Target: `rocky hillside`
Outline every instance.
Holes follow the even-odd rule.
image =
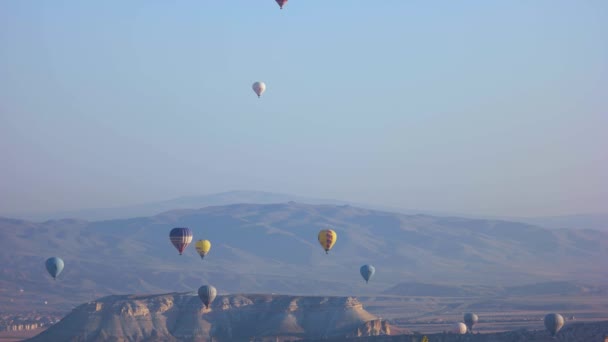
[[[608,259],[608,233],[586,230],[550,230],[515,222],[397,214],[347,206],[311,205],[290,202],[281,204],[245,204],[172,211],[149,217],[93,222],[74,220],[47,221],[42,223],[0,218],[0,306],[7,311],[51,309],[66,312],[79,303],[112,294],[193,291],[203,283],[213,283],[221,293],[285,293],[305,295],[376,295],[403,281],[440,284],[514,285],[539,282],[577,279],[583,282],[606,282],[608,276],[602,263],[591,261]],[[193,230],[194,238],[212,240],[211,253],[202,262],[191,245],[181,257],[167,239],[170,228],[185,225]],[[317,231],[331,226],[338,234],[338,242],[327,256],[317,242]],[[44,270],[44,261],[51,256],[61,256],[67,265],[56,282]],[[359,266],[369,263],[375,265],[376,273],[370,284],[365,284],[359,273]],[[423,287],[427,293],[441,292],[447,289]],[[390,292],[398,295],[412,292],[406,288]]]
[[[252,339],[264,339],[281,340],[311,338],[367,336],[389,334],[390,330],[388,323],[367,312],[356,298],[348,297],[308,297],[273,295],[241,295],[219,296],[209,309],[204,309],[198,297],[192,293],[176,293],[171,294],[139,296],[135,295],[123,296],[111,296],[79,306],[59,322],[31,340],[32,342],[53,341],[209,341],[248,341]]]

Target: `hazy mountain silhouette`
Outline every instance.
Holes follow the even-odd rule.
[[[76,220],[57,220],[38,223],[12,219],[0,219],[0,287],[7,295],[0,296],[5,307],[16,309],[37,306],[45,300],[65,307],[106,294],[135,293],[156,293],[194,290],[204,283],[215,285],[222,293],[282,293],[320,295],[375,294],[404,281],[412,282],[509,286],[535,282],[574,279],[591,282],[607,279],[603,263],[608,257],[608,234],[591,230],[552,230],[514,222],[397,214],[347,206],[290,204],[244,204],[171,211],[149,217],[91,222]],[[174,226],[187,226],[193,229],[195,239],[211,239],[211,253],[202,262],[191,245],[181,257],[169,242],[168,233]],[[338,234],[338,242],[327,256],[316,241],[318,230],[331,226]],[[51,256],[61,256],[67,266],[55,282],[45,273],[44,260]],[[360,276],[359,267],[366,262],[376,266],[376,275],[367,286]],[[10,297],[22,288],[25,294]]]
[[[447,215],[446,213],[424,210],[416,210],[354,202],[341,200],[309,197],[288,194],[257,191],[229,191],[214,194],[195,196],[186,196],[173,199],[118,207],[80,209],[68,211],[29,213],[21,213],[13,216],[29,220],[40,221],[69,218],[89,220],[102,220],[151,216],[165,211],[183,209],[196,209],[211,206],[219,206],[237,204],[265,204],[294,202],[318,205],[322,204],[329,205],[351,205],[371,209],[411,214]]]
[[[551,228],[586,229],[590,229],[608,231],[608,213],[592,213],[588,214],[567,215],[559,216],[542,217],[524,218],[518,218],[514,220]]]
[[[285,203],[292,201],[316,205],[348,205],[375,210],[386,211],[410,215],[421,214],[436,216],[454,216],[468,218],[495,220],[502,220],[526,223],[548,228],[572,228],[581,229],[608,230],[608,213],[599,213],[542,217],[502,217],[474,214],[476,213],[451,213],[430,210],[402,208],[394,206],[379,205],[342,200],[310,197],[289,194],[258,191],[248,191],[239,190],[212,194],[196,196],[185,196],[168,200],[151,202],[133,205],[105,208],[99,208],[79,209],[68,211],[29,213],[22,213],[13,216],[28,220],[41,221],[70,218],[86,220],[104,220],[151,216],[166,211],[181,209],[196,209],[211,206],[219,206],[237,204],[262,204]]]

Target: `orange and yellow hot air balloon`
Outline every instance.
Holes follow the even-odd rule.
[[[196,251],[197,251],[201,258],[202,260],[206,254],[210,251],[211,245],[210,241],[208,240],[198,240],[195,244]]]
[[[333,247],[336,242],[337,238],[337,236],[336,232],[330,229],[325,229],[327,230],[321,230],[318,235],[318,240],[319,242],[326,252],[328,255],[328,251]]]

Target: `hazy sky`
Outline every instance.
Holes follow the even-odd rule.
[[[543,215],[608,211],[608,1],[513,0],[509,1],[291,0],[281,12],[273,0],[17,1],[0,1],[0,214],[112,206],[239,189],[290,193],[420,209],[499,215]],[[260,79],[269,87],[261,100],[254,95],[250,85]]]

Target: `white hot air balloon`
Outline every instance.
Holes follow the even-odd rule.
[[[255,82],[252,86],[253,91],[257,94],[258,98],[265,92],[266,88],[266,86],[264,82]]]
[[[452,327],[451,332],[454,334],[466,334],[467,330],[467,328],[465,324],[460,322],[461,323],[457,323]]]

